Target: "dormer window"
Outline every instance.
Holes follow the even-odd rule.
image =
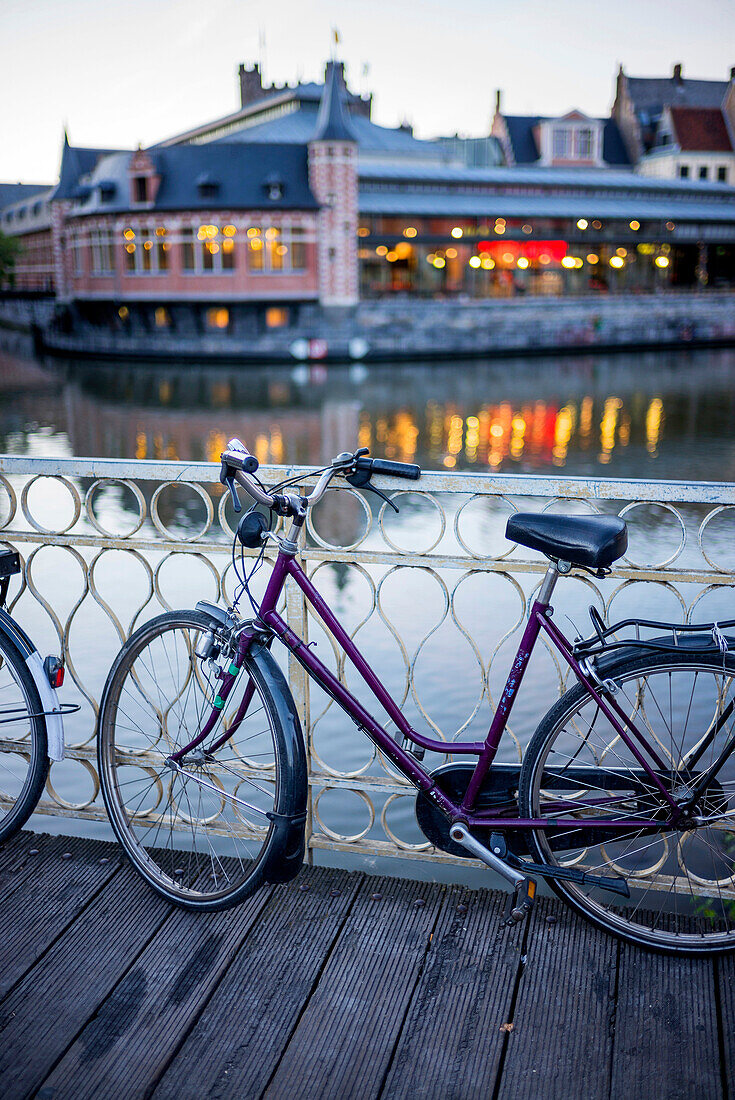
[[[280,176],[273,174],[266,178],[263,184],[263,187],[267,196],[270,201],[278,201],[282,199],[284,191],[284,182]]]
[[[562,118],[551,120],[542,120],[534,133],[539,150],[541,163],[547,165],[560,164],[564,165],[585,164],[594,164],[600,160],[602,145],[602,123],[598,120],[590,119],[575,110]]]
[[[148,203],[148,179],[144,176],[138,176],[133,178],[133,201],[136,203]]]
[[[199,197],[203,199],[210,199],[215,198],[220,188],[219,180],[206,173],[198,177],[196,182],[197,190]]]

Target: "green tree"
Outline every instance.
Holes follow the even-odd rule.
[[[16,238],[9,237],[0,232],[0,284],[3,284],[11,278],[16,258],[20,251],[20,244]]]

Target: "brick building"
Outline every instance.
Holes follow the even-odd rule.
[[[619,66],[612,115],[621,133],[630,161],[641,174],[661,178],[700,179],[735,185],[735,68],[731,69],[729,81],[698,80],[684,77],[682,64],[675,64],[670,77],[631,77]]]
[[[490,135],[418,140],[408,124],[390,130],[371,121],[371,98],[350,93],[341,63],[328,63],[324,83],[264,87],[257,67],[239,69],[241,104],[237,111],[142,150],[76,149],[65,140],[58,185],[0,210],[0,230],[19,236],[25,249],[16,269],[16,285],[46,287],[50,279],[64,314],[59,323],[138,333],[165,329],[181,335],[231,333],[247,338],[356,304],[358,300],[398,295],[483,298],[527,294],[568,294],[732,285],[735,280],[735,191],[712,179],[647,177],[631,171],[630,136],[620,118],[596,119],[576,110],[557,118],[506,116],[498,103]],[[667,107],[680,142],[701,124]]]

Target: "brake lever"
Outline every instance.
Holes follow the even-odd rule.
[[[357,488],[372,492],[377,495],[397,513],[399,513],[399,508],[379,489],[371,484],[372,469],[368,468],[356,468],[353,473],[346,476],[347,482]],[[362,448],[352,456],[355,460],[368,452],[368,448]]]
[[[377,495],[398,514],[399,510],[398,506],[378,488],[369,483],[362,487],[367,491],[369,491]]]
[[[231,495],[234,510],[237,514],[242,511],[242,507],[240,503],[236,488],[234,476],[228,476],[224,478],[224,483],[229,490]]]

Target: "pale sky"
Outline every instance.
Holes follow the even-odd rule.
[[[0,181],[50,182],[56,180],[64,125],[73,144],[125,148],[153,142],[238,109],[237,64],[263,58],[266,80],[319,80],[332,47],[331,27],[338,27],[341,41],[336,54],[346,62],[348,81],[356,91],[374,91],[374,121],[391,127],[408,118],[422,137],[458,132],[472,136],[487,134],[497,86],[503,90],[504,109],[510,113],[555,114],[576,107],[595,116],[609,113],[618,63],[633,75],[668,75],[674,62],[683,62],[685,76],[726,80],[735,61],[735,1],[731,0],[620,0],[603,4],[585,0],[298,0],[59,0],[0,0]]]

